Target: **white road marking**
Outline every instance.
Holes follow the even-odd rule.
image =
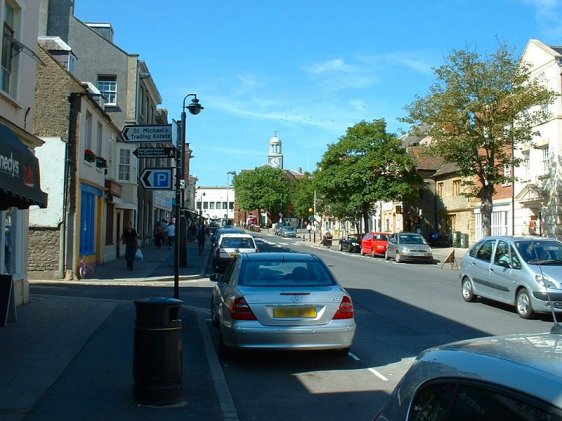
[[[368,368],[368,372],[369,371],[379,378],[384,381],[389,381],[389,379],[387,378],[375,369],[373,368]]]

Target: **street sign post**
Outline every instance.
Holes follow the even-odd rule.
[[[173,181],[172,172],[173,168],[145,168],[139,176],[139,180],[141,184],[145,189],[160,190],[172,190],[172,179]]]
[[[172,147],[142,147],[136,149],[133,153],[136,157],[140,159],[145,158],[176,158],[176,149]]]
[[[134,143],[172,143],[172,127],[171,123],[166,125],[126,125],[121,132],[121,134],[125,142]]]

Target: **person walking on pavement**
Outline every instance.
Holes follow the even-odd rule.
[[[133,227],[130,220],[127,227],[123,233],[121,238],[122,244],[126,245],[125,255],[126,263],[128,269],[132,271],[136,253],[138,246],[138,237],[137,233]]]
[[[168,239],[168,243],[169,249],[172,249],[175,245],[176,227],[174,221],[172,220],[169,224],[166,230],[166,232]]]
[[[197,233],[196,235],[198,244],[199,254],[201,256],[205,246],[206,236],[207,234],[205,226],[201,223],[200,223],[197,229]]]

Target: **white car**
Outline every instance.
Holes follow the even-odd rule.
[[[226,234],[222,234],[219,238],[213,253],[213,265],[215,272],[223,272],[225,268],[229,265],[237,254],[244,253],[255,253],[259,252],[253,236],[249,234],[233,233]]]

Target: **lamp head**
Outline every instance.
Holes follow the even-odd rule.
[[[193,98],[191,101],[191,103],[186,107],[192,115],[196,115],[200,113],[200,111],[204,109],[204,107],[200,104],[198,99],[197,98]]]

